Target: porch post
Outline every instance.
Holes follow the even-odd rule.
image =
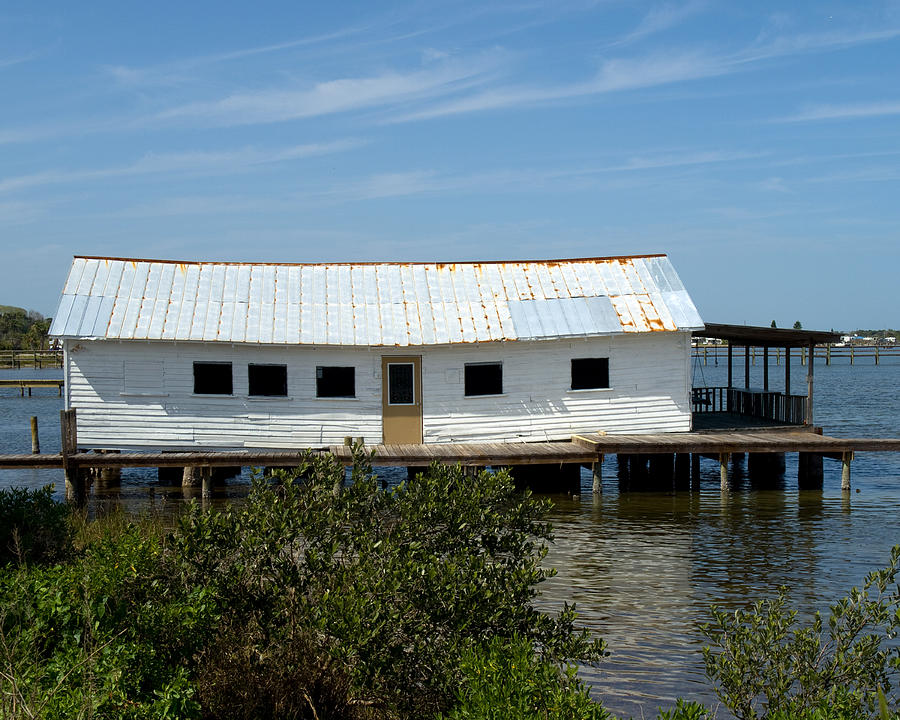
[[[813,391],[814,383],[813,379],[814,367],[814,358],[815,344],[810,341],[809,348],[809,357],[807,367],[808,370],[807,375],[807,406],[806,423],[811,426],[813,425]]]
[[[789,397],[791,393],[790,381],[791,381],[791,346],[785,346],[785,396]]]
[[[733,344],[731,340],[728,341],[727,358],[727,379],[726,402],[726,410],[730,412],[732,410],[731,403],[731,395],[730,390],[733,384]]]
[[[749,344],[746,344],[744,350],[745,348],[744,361],[744,377],[745,381],[744,385],[745,389],[750,389],[750,352],[751,348]]]

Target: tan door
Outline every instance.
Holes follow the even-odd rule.
[[[382,358],[383,397],[383,443],[388,444],[422,443],[422,436],[421,356],[393,356]]]

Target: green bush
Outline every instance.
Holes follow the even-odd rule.
[[[894,640],[900,627],[900,588],[896,582],[900,560],[900,545],[892,549],[889,567],[867,575],[862,589],[853,588],[848,595],[831,606],[827,623],[817,612],[806,627],[798,622],[797,611],[786,609],[787,588],[782,588],[776,598],[757,602],[750,611],[737,610],[732,615],[713,607],[713,622],[702,629],[712,644],[704,650],[707,677],[715,683],[719,697],[737,718],[744,720],[760,717],[781,718],[861,719],[883,716],[888,706],[896,706],[897,698],[894,694],[900,669],[900,650]]]
[[[218,512],[192,507],[168,532],[156,525],[107,517],[79,531],[80,550],[58,566],[7,565],[0,573],[0,716],[12,718],[349,718],[425,718],[451,708],[464,675],[463,659],[492,639],[512,639],[542,653],[536,666],[548,686],[557,677],[562,698],[578,687],[555,671],[556,664],[572,658],[592,662],[603,656],[602,642],[575,628],[571,607],[552,617],[532,607],[538,584],[552,573],[541,566],[551,528],[543,521],[549,504],[518,493],[506,473],[466,477],[460,468],[438,467],[393,490],[383,491],[366,455],[357,447],[352,483],[344,485],[344,470],[334,459],[308,456],[297,470],[268,479],[256,477],[247,502]]]
[[[352,680],[353,692],[361,702],[407,717],[423,717],[444,709],[461,677],[459,661],[468,648],[494,637],[522,636],[554,659],[600,660],[603,643],[576,629],[573,609],[566,607],[556,618],[534,609],[536,586],[553,572],[541,567],[551,529],[543,520],[549,505],[517,492],[507,473],[466,476],[461,469],[435,465],[425,474],[386,492],[358,448],[351,484],[343,486],[343,469],[333,458],[310,456],[292,473],[279,472],[273,480],[255,479],[248,504],[218,513],[191,512],[183,518],[173,541],[186,583],[209,582],[221,604],[265,636],[280,641],[288,634],[315,639]]]
[[[461,656],[462,681],[456,692],[452,709],[438,716],[444,720],[579,720],[606,720],[611,717],[601,706],[591,700],[585,688],[576,678],[576,666],[569,664],[562,668],[537,654],[531,642],[515,637],[493,639],[485,645],[469,648]]]
[[[62,560],[71,552],[71,542],[72,538],[69,506],[52,500],[53,486],[49,485],[37,490],[14,488],[0,490],[0,565],[32,563],[50,563]]]

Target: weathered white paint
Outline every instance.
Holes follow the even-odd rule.
[[[423,356],[423,421],[425,442],[471,441],[564,440],[579,432],[624,433],[690,430],[690,333],[678,331],[619,335],[586,339],[388,349],[214,344],[198,342],[66,340],[66,406],[77,408],[80,446],[129,449],[154,447],[168,449],[261,447],[296,448],[340,444],[345,436],[364,437],[368,443],[381,442],[381,356],[419,354]],[[288,392],[287,398],[250,398],[247,393],[247,363],[287,364]],[[353,365],[356,369],[356,399],[319,399],[315,397],[315,369],[317,365]],[[230,361],[233,365],[233,396],[193,395],[193,365],[195,361]],[[497,396],[468,398],[464,396],[464,363],[502,361],[504,394]],[[609,357],[610,389],[569,391],[571,358]]]

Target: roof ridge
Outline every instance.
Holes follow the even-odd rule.
[[[646,253],[642,254],[546,259],[488,260],[436,261],[359,261],[321,262],[281,262],[247,261],[187,260],[140,258],[106,256],[78,255],[73,256],[73,260],[101,260],[119,262],[174,264],[181,265],[212,265],[235,266],[246,265],[269,266],[373,266],[378,265],[413,266],[435,265],[439,266],[470,265],[538,264],[555,264],[625,260],[659,257],[667,257],[666,253]]]

